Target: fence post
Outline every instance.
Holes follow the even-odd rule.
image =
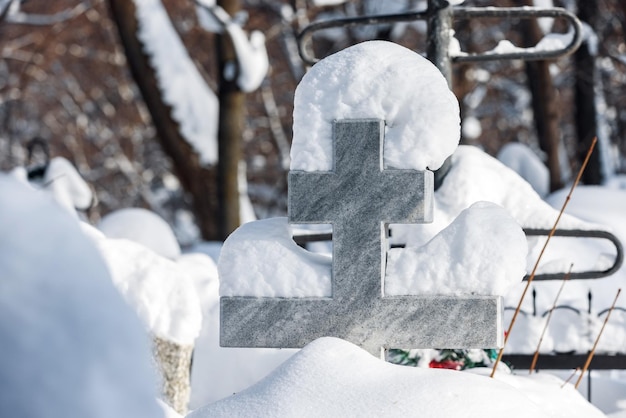
[[[450,88],[452,83],[451,76],[451,62],[449,52],[449,46],[451,38],[452,20],[453,15],[452,8],[446,0],[428,0],[428,26],[427,49],[427,58],[439,69],[446,79]]]
[[[447,82],[449,87],[452,88],[452,81],[451,62],[449,52],[449,46],[451,38],[452,20],[452,8],[446,0],[428,0],[428,17],[427,58],[440,70]],[[450,158],[447,158],[439,169],[434,172],[434,187],[436,191],[439,188],[451,166]]]

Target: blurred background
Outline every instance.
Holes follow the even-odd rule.
[[[25,166],[33,176],[51,157],[64,157],[72,163],[97,196],[84,214],[93,224],[109,212],[125,207],[142,207],[154,211],[169,222],[183,247],[200,240],[223,240],[241,221],[285,215],[294,89],[308,68],[297,53],[297,35],[310,23],[324,19],[426,10],[427,1],[239,0],[88,0],[0,0],[0,171]],[[583,20],[583,44],[575,54],[555,60],[534,62],[502,61],[453,65],[452,87],[461,105],[463,144],[477,145],[495,157],[510,142],[523,143],[544,162],[549,173],[549,193],[571,182],[594,135],[601,141],[583,181],[588,184],[603,184],[625,170],[626,89],[626,2],[615,0],[468,1],[453,7],[514,6],[564,7]],[[549,32],[566,35],[570,29],[562,20],[477,19],[454,21],[454,36],[463,52],[481,52],[508,46],[503,40],[520,47],[534,46]],[[328,29],[316,33],[310,46],[316,57],[323,57],[348,46],[369,39],[389,39],[425,55],[428,26],[424,20],[397,24]]]

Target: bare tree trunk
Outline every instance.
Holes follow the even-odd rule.
[[[148,57],[143,53],[142,45],[137,36],[138,25],[133,1],[127,0],[108,0],[113,19],[117,25],[120,36],[133,77],[139,88],[150,113],[158,135],[158,139],[165,152],[171,159],[175,170],[185,190],[191,194],[193,201],[193,209],[203,238],[209,240],[215,240],[223,238],[218,215],[218,205],[216,179],[217,175],[216,168],[204,167],[200,162],[199,158],[190,145],[181,135],[178,123],[172,119],[172,108],[164,103],[157,82],[154,69],[149,65]]]
[[[238,182],[238,166],[241,159],[241,141],[243,136],[245,96],[236,83],[238,70],[237,61],[233,44],[229,36],[225,33],[217,36],[217,48],[219,67],[219,88],[218,97],[220,105],[219,110],[219,119],[218,142],[219,151],[218,174],[218,190],[220,205],[219,220],[220,218],[219,232],[223,240],[240,225],[239,191]],[[220,0],[216,2],[232,17],[240,8],[239,0]],[[235,74],[227,68],[229,66],[235,69]]]
[[[594,58],[591,54],[588,42],[584,42],[574,55],[576,80],[575,89],[576,116],[575,120],[578,143],[578,157],[581,164],[584,159],[593,139],[597,132],[597,116],[595,104],[594,81],[595,69]],[[582,181],[587,184],[601,184],[603,179],[599,148],[596,147],[582,176]],[[578,17],[594,29],[597,19],[597,0],[578,0]]]
[[[557,99],[557,93],[554,87],[552,78],[549,71],[549,61],[527,61],[526,66],[526,71],[532,98],[532,104],[536,129],[541,149],[546,152],[548,160],[547,164],[550,175],[550,190],[554,191],[563,187],[559,155],[560,136],[559,123],[559,113]],[[531,47],[536,45],[543,35],[536,19],[526,19],[521,21],[525,47]],[[532,5],[531,2],[526,1],[524,5]]]

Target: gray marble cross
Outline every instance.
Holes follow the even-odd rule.
[[[476,296],[454,297],[384,296],[384,281],[387,245],[386,234],[389,223],[423,223],[432,221],[433,195],[433,173],[426,171],[383,169],[384,121],[372,119],[336,121],[334,125],[334,170],[330,172],[313,172],[293,171],[289,172],[289,221],[295,223],[331,223],[333,227],[332,298],[279,298],[223,297],[221,301],[221,345],[231,347],[267,347],[298,348],[319,337],[334,336],[350,341],[377,355],[382,348],[483,348],[500,347],[502,343],[501,298]]]

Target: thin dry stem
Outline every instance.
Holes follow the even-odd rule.
[[[549,312],[536,349],[534,353],[530,368],[529,369],[529,374],[531,374],[535,368],[538,358],[541,345],[549,324],[552,315],[557,305],[558,300],[566,282],[570,278],[573,266],[571,262],[570,267],[568,272],[564,278],[558,292],[557,293],[552,307]]]
[[[577,367],[571,374],[565,382],[561,385],[561,389],[565,387],[565,385],[571,381],[571,380],[581,368],[579,367]]]
[[[578,184],[587,165],[597,141],[597,137],[594,137],[579,171],[554,224],[538,257],[521,296],[517,307],[515,311],[508,329],[505,335],[503,347],[499,351],[498,356],[494,363],[490,377],[494,377],[499,363],[502,359],[503,353],[520,310],[524,299],[531,284],[535,276],[539,265],[547,246],[555,232],[559,221],[569,201],[574,190]]]
[[[596,348],[600,338],[603,332],[611,314],[615,307],[616,303],[621,291],[621,288],[618,290],[612,305],[608,312],[604,322],[597,337],[584,365],[581,374],[578,379],[575,385],[576,390],[578,388],[582,380],[582,378],[587,370],[595,353]]]

